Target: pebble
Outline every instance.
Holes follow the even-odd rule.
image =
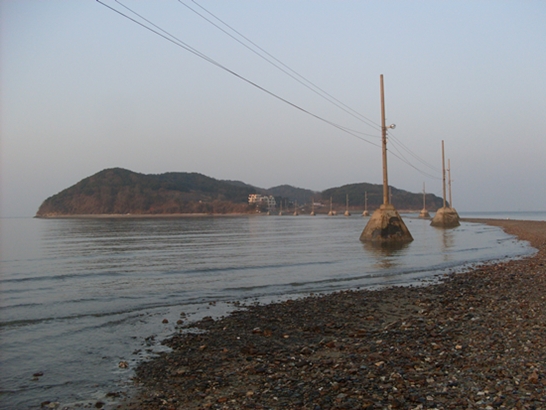
[[[440,282],[421,287],[392,287],[379,290],[352,290],[265,305],[247,306],[219,320],[209,318],[183,326],[181,332],[164,341],[173,350],[138,365],[135,380],[139,389],[138,395],[124,404],[124,409],[323,409],[546,409],[546,222],[499,221],[498,225],[532,244],[539,252],[532,257],[476,267],[463,273],[449,273]],[[185,327],[199,328],[199,333],[182,332]]]

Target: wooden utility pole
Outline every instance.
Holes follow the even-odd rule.
[[[387,151],[386,147],[387,141],[387,128],[394,128],[394,125],[386,127],[384,92],[383,75],[380,75],[380,82],[381,106],[382,150],[383,180],[383,204],[375,211],[369,220],[360,237],[360,241],[384,244],[402,244],[414,240],[396,209],[390,202],[387,169]]]
[[[444,147],[444,140],[442,140],[442,166],[443,186],[443,207],[446,208],[446,171],[445,166]]]
[[[430,215],[426,208],[426,197],[425,182],[423,182],[423,208],[420,212],[419,217],[422,218],[429,218],[430,216]]]
[[[451,186],[451,181],[450,164],[450,159],[448,159],[448,182],[449,192],[449,204],[452,209],[453,207],[452,199]]]
[[[451,200],[451,184],[450,187],[450,207],[446,207],[446,173],[444,153],[444,142],[442,139],[442,164],[443,186],[443,208],[438,209],[434,217],[431,222],[431,225],[434,226],[446,228],[451,228],[456,227],[460,225],[459,216],[455,209],[452,207]],[[449,181],[450,179],[450,173],[449,175]]]
[[[333,210],[332,203],[332,195],[330,198],[330,210],[328,214],[328,216],[334,216],[335,214]]]
[[[387,165],[387,131],[385,113],[384,88],[383,77],[381,73],[380,78],[381,107],[381,117],[382,139],[382,154],[383,176],[383,204],[388,206],[389,202],[388,182]]]
[[[345,216],[349,216],[351,215],[349,211],[349,203],[348,194],[346,194],[346,210],[344,214]]]
[[[367,191],[365,191],[365,203],[364,210],[362,214],[362,216],[369,216],[369,213],[367,209],[368,198],[367,195]]]

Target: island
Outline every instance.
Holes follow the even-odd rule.
[[[161,174],[143,174],[120,168],[110,168],[101,171],[80,181],[43,201],[35,217],[46,218],[85,216],[136,216],[217,215],[259,213],[271,211],[271,203],[249,203],[249,197],[256,194],[272,196],[275,200],[275,212],[280,208],[287,210],[298,206],[301,213],[309,213],[312,207],[319,213],[327,213],[331,202],[335,208],[345,209],[349,197],[351,209],[361,211],[364,207],[364,197],[367,196],[367,203],[371,210],[378,207],[382,200],[382,186],[377,184],[363,183],[350,184],[317,192],[311,190],[284,185],[266,189],[253,186],[240,181],[220,180],[197,173],[177,172],[169,172]],[[423,203],[423,195],[391,187],[391,192],[398,209],[416,211],[421,210]],[[442,206],[442,199],[432,194],[427,194],[426,200],[430,210],[435,210]]]

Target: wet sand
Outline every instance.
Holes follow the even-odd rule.
[[[262,306],[251,306],[216,321],[209,318],[187,326],[192,332],[175,336],[163,342],[174,350],[138,366],[135,380],[140,392],[133,400],[120,406],[126,409],[490,409],[546,409],[546,222],[465,219],[502,227],[505,231],[531,243],[539,251],[532,257],[478,267],[465,273],[449,274],[440,283],[424,287],[392,287],[380,290],[347,291]]]

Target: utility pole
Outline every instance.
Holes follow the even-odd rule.
[[[452,198],[451,185],[451,181],[450,164],[450,159],[448,159],[448,178],[449,196],[449,204],[452,209],[453,207]]]
[[[425,182],[423,182],[423,209],[420,211],[419,218],[429,218],[430,216],[430,215],[426,208],[426,197]]]
[[[388,182],[387,165],[387,131],[385,113],[384,88],[383,76],[381,73],[380,78],[381,107],[381,117],[382,139],[382,154],[383,176],[383,204],[388,206],[389,202]]]
[[[367,191],[365,191],[365,205],[364,210],[362,214],[362,216],[369,216],[369,213],[367,209],[368,198],[367,195]]]
[[[442,140],[442,167],[443,187],[443,207],[446,208],[446,171],[445,166],[444,147],[444,140]]]
[[[443,186],[443,207],[437,210],[435,215],[431,222],[431,226],[446,228],[451,228],[456,227],[460,225],[459,219],[460,219],[458,214],[452,206],[451,201],[451,183],[450,186],[450,207],[446,207],[446,173],[444,153],[444,142],[442,139],[442,164]],[[449,181],[451,179],[449,170]]]
[[[396,209],[390,202],[387,169],[387,128],[395,128],[395,124],[386,127],[383,75],[380,75],[381,112],[382,144],[383,186],[383,204],[373,214],[369,220],[360,237],[361,242],[369,242],[379,244],[401,244],[413,241],[413,239],[410,233]]]

